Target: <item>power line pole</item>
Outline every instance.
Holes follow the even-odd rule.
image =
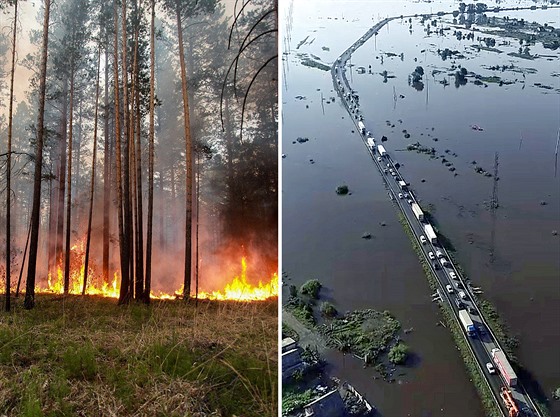
[[[491,217],[491,234],[490,257],[490,263],[494,263],[495,241],[496,215],[496,211],[499,206],[498,195],[498,183],[499,179],[498,174],[499,160],[499,156],[498,152],[495,152],[494,165],[493,188],[492,194],[492,198],[490,203]]]

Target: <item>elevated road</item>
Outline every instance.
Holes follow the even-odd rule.
[[[511,388],[496,366],[496,374],[490,374],[486,364],[494,362],[492,358],[492,349],[500,349],[505,353],[477,305],[475,295],[471,286],[460,274],[446,250],[436,239],[430,240],[425,227],[430,223],[415,214],[412,208],[418,202],[415,194],[399,172],[397,164],[367,129],[367,123],[360,110],[359,95],[352,88],[346,76],[347,63],[354,52],[391,20],[411,17],[413,16],[399,16],[384,19],[373,26],[338,58],[331,68],[331,72],[335,88],[343,104],[349,113],[385,184],[390,196],[408,223],[427,263],[438,282],[438,293],[442,303],[446,303],[453,313],[460,327],[464,329],[459,317],[459,309],[467,310],[477,330],[472,336],[462,333],[484,379],[493,394],[495,400],[504,416],[511,416],[510,411],[500,396],[502,389],[510,390],[519,411],[519,416],[543,416],[520,382]]]

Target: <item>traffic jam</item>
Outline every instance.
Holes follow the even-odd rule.
[[[345,65],[351,53],[358,47],[354,44],[333,64],[332,73],[335,86],[354,122],[374,162],[378,168],[389,190],[389,196],[401,209],[422,249],[423,254],[444,291],[438,290],[436,299],[447,299],[467,336],[467,340],[481,367],[487,374],[487,380],[494,378],[494,385],[499,388],[499,395],[509,417],[517,417],[523,415],[537,415],[524,403],[524,409],[520,410],[515,398],[521,399],[525,397],[522,392],[512,393],[517,385],[517,377],[505,354],[498,346],[494,337],[483,323],[484,321],[476,304],[472,298],[472,288],[468,288],[450,259],[446,250],[438,241],[436,232],[426,217],[409,186],[398,171],[400,165],[391,159],[383,145],[377,143],[371,132],[367,130],[360,110],[358,94],[349,87],[345,74]]]

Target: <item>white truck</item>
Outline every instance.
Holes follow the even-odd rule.
[[[504,353],[498,348],[494,348],[491,352],[493,360],[502,375],[510,387],[514,387],[517,383],[517,377],[514,371],[506,357]]]
[[[432,244],[436,244],[437,242],[437,236],[433,228],[430,224],[425,224],[424,226],[424,230],[427,238]]]
[[[375,153],[375,143],[373,138],[372,137],[368,137],[367,140],[367,144],[369,148],[370,148],[373,153]]]
[[[423,221],[424,219],[424,214],[420,207],[417,203],[413,202],[411,206],[413,212],[415,216],[419,221]]]
[[[361,133],[364,134],[366,133],[366,128],[363,122],[361,121],[358,122],[358,127]]]
[[[379,154],[382,157],[386,155],[387,155],[387,153],[383,145],[379,145],[377,146]]]
[[[468,335],[472,337],[476,335],[476,329],[474,324],[467,310],[461,309],[463,310],[459,310],[459,318],[462,324],[465,331]]]

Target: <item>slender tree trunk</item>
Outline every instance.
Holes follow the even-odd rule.
[[[122,60],[123,106],[124,109],[123,116],[125,123],[124,135],[126,148],[123,152],[124,157],[123,162],[124,171],[123,180],[123,190],[124,194],[123,199],[124,221],[125,225],[124,230],[124,241],[122,242],[126,256],[127,265],[126,277],[127,275],[127,292],[122,302],[128,302],[132,295],[131,288],[133,284],[131,264],[133,259],[131,254],[132,244],[132,216],[130,190],[130,156],[131,134],[132,127],[129,118],[129,107],[128,100],[129,96],[128,87],[127,64],[127,44],[126,11],[126,1],[122,1]]]
[[[121,153],[121,140],[120,109],[118,67],[118,23],[117,2],[114,0],[114,29],[115,33],[114,44],[114,78],[115,100],[115,132],[116,164],[117,193],[118,213],[119,243],[120,252],[121,274],[121,283],[119,299],[120,304],[129,302],[129,264],[127,248],[127,243],[124,232],[123,203],[122,168]]]
[[[24,302],[24,307],[31,310],[34,306],[35,285],[40,219],[41,185],[43,156],[45,95],[46,87],[47,54],[48,50],[48,35],[50,11],[51,0],[44,0],[44,17],[42,43],[42,54],[40,68],[39,98],[36,146],[32,210],[31,221],[31,237],[28,267],[28,273],[26,285],[26,294]]]
[[[66,211],[66,225],[65,248],[64,283],[64,294],[69,294],[70,278],[70,267],[71,249],[70,245],[71,235],[71,230],[72,182],[73,136],[74,85],[74,58],[71,58],[70,69],[70,91],[69,114],[68,154],[68,167]]]
[[[191,282],[192,246],[192,195],[193,189],[192,166],[192,142],[190,128],[189,103],[187,86],[185,58],[183,40],[183,32],[179,4],[177,0],[176,14],[178,35],[182,90],[185,141],[186,157],[186,207],[185,230],[185,252],[184,275],[184,285],[183,296],[186,301],[190,298]]]
[[[56,207],[56,233],[55,254],[56,264],[54,273],[56,277],[57,269],[62,267],[63,253],[64,225],[64,204],[66,185],[67,133],[68,101],[68,77],[66,73],[64,75],[63,99],[60,132],[61,136],[61,140],[59,143],[59,162],[58,200]]]
[[[151,281],[152,238],[153,218],[153,203],[154,181],[154,136],[155,122],[154,124],[155,98],[155,0],[151,0],[151,16],[150,39],[150,96],[149,119],[149,160],[148,164],[149,168],[148,203],[147,242],[146,255],[145,291],[144,298],[146,303],[150,303]]]
[[[103,259],[102,263],[103,273],[103,278],[105,283],[109,283],[109,241],[110,219],[109,215],[110,205],[110,174],[109,170],[110,164],[109,141],[109,104],[108,100],[109,72],[108,52],[109,44],[109,32],[107,29],[105,39],[105,66],[104,99],[104,190],[103,213]]]
[[[139,22],[135,29],[134,56],[134,85],[133,94],[135,95],[136,107],[136,125],[135,134],[136,138],[135,155],[134,157],[136,194],[135,202],[136,210],[136,250],[135,299],[141,301],[144,297],[144,269],[143,246],[143,218],[142,195],[142,174],[141,151],[141,117],[140,106],[138,54],[139,42]],[[139,13],[137,1],[134,0],[135,14],[138,19]]]
[[[91,233],[93,209],[93,201],[95,185],[96,162],[97,150],[97,136],[98,114],[99,86],[100,71],[101,51],[101,47],[99,47],[98,56],[97,67],[96,90],[95,105],[94,128],[93,147],[92,166],[89,213],[88,220],[87,235],[85,259],[84,272],[84,278],[82,291],[82,295],[85,295],[87,283],[89,255],[90,251]]]
[[[15,62],[15,57],[17,30],[18,6],[18,1],[14,0],[14,19],[12,43],[11,71],[10,76],[9,108],[8,119],[8,129],[7,166],[6,179],[7,183],[6,190],[6,267],[5,265],[6,275],[5,311],[10,311],[11,307],[11,219],[11,163],[12,141],[13,118],[14,84]]]

